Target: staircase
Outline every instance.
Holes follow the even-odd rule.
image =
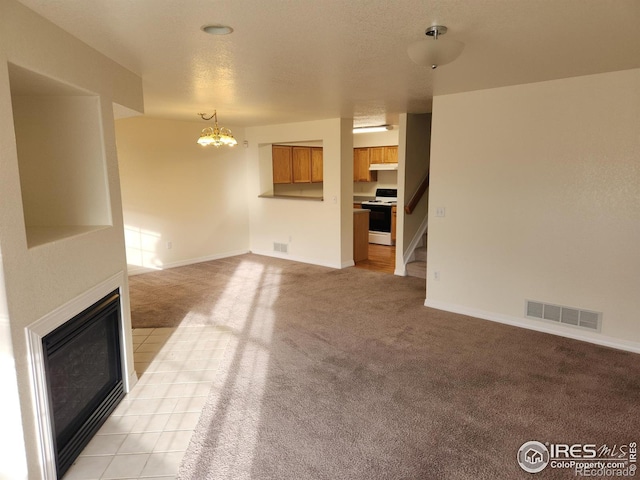
[[[414,260],[408,263],[406,266],[407,275],[410,276],[426,279],[426,258],[427,258],[425,245],[420,247],[417,247],[414,251]]]
[[[405,269],[406,275],[421,278],[426,280],[426,265],[427,255],[426,251],[427,239],[426,234],[428,226],[428,217],[425,216],[413,239],[411,241],[407,250],[404,254],[406,260],[410,260],[405,265]],[[429,186],[429,173],[428,170],[415,192],[405,206],[404,211],[405,215],[411,215],[422,199]]]

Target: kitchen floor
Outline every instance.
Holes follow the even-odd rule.
[[[175,479],[183,456],[187,448],[214,379],[229,339],[230,332],[218,327],[146,328],[133,330],[134,363],[139,380],[74,463],[62,480],[143,479]]]
[[[395,264],[396,246],[389,246],[369,243],[369,259],[356,263],[356,267],[380,272],[393,274],[395,270]]]

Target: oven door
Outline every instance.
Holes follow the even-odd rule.
[[[384,232],[388,233],[391,232],[391,205],[375,205],[362,203],[362,208],[370,210],[369,223],[369,231],[380,232]]]

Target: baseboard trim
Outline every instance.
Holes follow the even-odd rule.
[[[255,250],[251,250],[252,253],[259,255],[293,261],[309,264],[327,267],[337,269],[346,268],[340,263],[335,263],[304,257],[282,253],[275,252],[269,251]],[[351,261],[351,264],[345,266],[353,266],[353,261]]]
[[[598,345],[635,353],[640,353],[640,343],[623,340],[599,334],[591,334],[574,331],[568,327],[552,325],[541,322],[539,324],[534,320],[529,321],[525,319],[463,306],[426,298],[424,304],[425,306],[436,309],[469,316],[477,318],[550,334],[565,337]]]
[[[161,267],[157,268],[152,268],[140,266],[128,265],[127,272],[128,276],[132,276],[162,270],[199,263],[246,254],[251,252],[248,250],[239,250],[235,251],[227,252],[224,253],[178,261],[165,264]]]

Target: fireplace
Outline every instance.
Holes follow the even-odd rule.
[[[28,357],[33,397],[33,412],[36,430],[34,441],[39,453],[40,477],[44,480],[59,479],[128,391],[138,381],[133,365],[129,302],[126,272],[122,270],[50,311],[26,327]],[[87,372],[92,379],[86,384],[78,380],[84,374],[87,379]],[[76,350],[76,354],[64,352],[68,349]],[[100,318],[97,322],[89,321],[95,317]],[[97,360],[105,355],[108,360]],[[75,394],[69,387],[76,387]]]
[[[42,338],[43,359],[51,430],[57,478],[61,478],[124,396],[121,357],[120,336],[121,324],[119,291],[115,290]]]

